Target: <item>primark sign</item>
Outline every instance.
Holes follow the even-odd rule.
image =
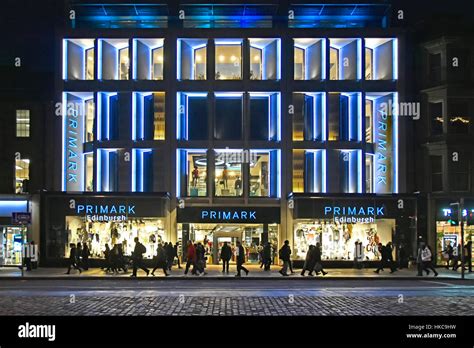
[[[333,218],[335,222],[344,223],[373,223],[377,217],[379,218],[385,216],[385,206],[362,206],[342,205],[337,206],[324,206],[324,216]]]

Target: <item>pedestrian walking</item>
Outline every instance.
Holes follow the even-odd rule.
[[[133,268],[133,272],[131,276],[132,277],[136,277],[138,268],[142,269],[147,275],[148,276],[150,272],[144,265],[143,262],[143,256],[146,252],[146,248],[143,244],[139,242],[139,238],[135,236],[134,240],[135,244],[134,250],[132,254]]]
[[[456,272],[459,267],[460,262],[461,264],[462,250],[461,243],[459,243],[456,248],[453,248],[453,265],[452,270]]]
[[[188,241],[187,244],[186,256],[187,262],[185,268],[184,274],[187,275],[188,272],[191,265],[193,266],[192,273],[193,275],[196,274],[196,253],[195,248],[192,242],[193,241]]]
[[[197,272],[198,270],[200,276],[208,274],[205,272],[206,264],[205,247],[199,242],[197,245],[196,250],[196,260]]]
[[[393,257],[393,251],[392,242],[388,242],[385,248],[386,256],[386,262],[391,271],[389,272],[392,274],[397,271],[397,270]]]
[[[399,269],[408,268],[408,254],[406,246],[404,244],[400,244],[398,251]]]
[[[165,249],[167,260],[167,262],[168,270],[171,271],[174,259],[174,248],[172,242],[169,242],[166,249],[165,247]]]
[[[287,272],[289,267],[290,267],[290,263],[291,249],[289,245],[289,241],[285,240],[283,245],[279,251],[279,259],[283,261],[283,265],[282,269],[280,269],[279,273],[284,276],[288,276]]]
[[[161,243],[159,243],[157,248],[156,261],[155,267],[153,269],[151,273],[152,276],[155,276],[155,272],[158,268],[162,269],[165,276],[170,276],[167,272],[168,266],[168,260],[165,248],[164,247]]]
[[[378,251],[381,256],[380,255],[379,265],[377,269],[374,272],[378,274],[380,271],[384,271],[384,267],[386,258],[386,253],[385,248],[382,243],[378,243]]]
[[[416,258],[417,266],[417,276],[422,276],[423,267],[422,256],[421,254],[423,249],[425,245],[425,243],[420,237],[419,242],[419,246],[417,252],[417,260]]]
[[[89,258],[90,254],[91,254],[89,249],[87,243],[84,243],[84,246],[82,250],[82,266],[84,270],[88,270],[89,268]]]
[[[322,264],[322,253],[320,243],[316,243],[316,245],[314,249],[314,262],[315,260],[314,270],[316,273],[316,275],[319,275],[320,272],[324,275],[328,274],[328,272],[324,271]]]
[[[423,266],[423,270],[426,271],[426,274],[429,275],[429,270],[431,270],[434,272],[434,276],[438,276],[438,272],[435,269],[432,262],[432,255],[433,255],[430,248],[425,243],[421,249],[420,247],[421,259]]]
[[[446,265],[446,269],[449,269],[451,264],[454,257],[453,255],[454,251],[453,247],[449,241],[443,253],[447,261]]]
[[[82,273],[82,271],[80,267],[78,266],[77,261],[77,249],[75,244],[73,243],[70,244],[70,249],[69,262],[68,269],[66,274],[70,274],[71,268],[77,269],[80,272],[78,273]]]
[[[264,246],[262,242],[258,247],[258,255],[260,263],[260,268],[263,268],[265,264],[264,256],[263,252]]]
[[[182,268],[180,264],[179,250],[179,246],[180,242],[179,241],[175,244],[174,249],[174,257],[176,257],[177,261],[178,269],[182,269]]]
[[[236,277],[241,277],[241,270],[245,271],[247,276],[248,276],[249,272],[243,265],[245,262],[245,258],[246,254],[245,249],[241,244],[239,240],[236,243],[235,255],[237,264],[237,272]]]
[[[78,242],[76,248],[76,257],[77,261],[76,261],[78,266],[82,268],[82,246],[80,242]]]
[[[222,261],[223,262],[222,273],[226,273],[229,274],[229,263],[232,255],[232,251],[230,247],[227,243],[228,242],[224,242],[220,252],[220,258]]]
[[[467,269],[469,273],[472,273],[472,241],[469,241],[465,246],[465,263],[464,267],[468,266],[467,267]]]
[[[103,251],[104,257],[104,262],[102,267],[100,268],[104,270],[107,272],[111,271],[112,267],[111,254],[111,250],[107,242],[105,245],[105,250]]]
[[[272,253],[273,253],[271,244],[268,242],[266,242],[263,249],[264,270],[265,271],[269,271],[271,267],[272,259]]]
[[[301,274],[303,276],[304,276],[306,271],[309,271],[308,275],[311,276],[315,265],[315,255],[314,251],[315,247],[314,245],[310,245],[306,254],[305,260]]]

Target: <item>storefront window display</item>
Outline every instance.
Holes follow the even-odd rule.
[[[452,226],[446,221],[437,221],[436,225],[437,241],[437,260],[438,264],[448,261],[444,254],[444,252],[450,244],[454,249],[458,249],[458,247],[461,242],[461,226]],[[474,225],[467,225],[465,222],[464,227],[464,245],[469,241],[474,241]],[[454,250],[455,256],[458,255],[458,250]],[[474,251],[473,254],[474,257]]]
[[[91,221],[82,216],[66,216],[66,222],[67,242],[65,246],[65,257],[69,257],[69,243],[87,243],[91,253],[91,258],[104,258],[103,252],[105,249],[105,244],[108,244],[110,248],[117,244],[122,244],[125,256],[130,256],[135,246],[134,238],[138,237],[141,243],[145,245],[147,251],[144,255],[145,258],[152,258],[156,253],[158,243],[165,242],[165,232],[163,219],[153,218],[137,218],[120,221]]]
[[[395,228],[395,219],[378,219],[370,223],[360,223],[352,224],[335,222],[331,220],[299,220],[294,226],[294,234],[295,247],[294,254],[297,259],[304,259],[309,248],[309,245],[315,245],[320,242],[322,249],[322,256],[323,260],[348,260],[350,261],[354,259],[354,246],[356,241],[361,241],[364,248],[364,255],[366,260],[378,260],[380,257],[377,247],[378,243],[385,245],[392,240],[392,234]]]
[[[215,196],[242,196],[243,187],[242,182],[242,165],[240,162],[224,161],[219,158],[223,157],[221,152],[216,151],[215,176]]]
[[[18,226],[0,226],[0,265],[4,266],[21,265],[22,251],[22,245],[26,242],[27,228]]]

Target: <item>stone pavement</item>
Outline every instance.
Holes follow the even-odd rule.
[[[273,265],[271,271],[267,272],[260,269],[258,265],[244,265],[251,271],[247,277],[242,271],[242,279],[248,278],[257,279],[311,279],[315,278],[320,279],[347,279],[359,278],[370,279],[378,279],[421,278],[416,276],[416,269],[403,269],[391,274],[388,269],[378,274],[374,273],[372,268],[359,270],[350,268],[344,269],[325,269],[329,272],[326,276],[310,277],[300,275],[301,269],[295,269],[295,273],[285,278],[277,271],[281,268]],[[72,270],[70,275],[65,274],[66,269],[62,268],[40,268],[29,272],[24,272],[24,276],[30,279],[93,279],[97,278],[108,279],[121,279],[130,278],[130,271],[126,274],[108,274],[98,268],[90,269],[79,274],[77,270]],[[220,278],[218,279],[234,278],[236,271],[235,265],[231,265],[229,275],[221,273],[221,266],[217,265],[208,265],[206,269],[207,275],[203,276],[197,276],[191,275],[191,271],[186,277],[184,274],[184,269],[178,269],[175,265],[170,276],[165,279],[193,279]],[[21,277],[21,269],[12,267],[0,267],[0,279]],[[456,271],[448,270],[444,268],[438,268],[439,275],[436,279],[461,279],[461,274],[460,270]],[[139,270],[138,277],[147,279],[164,278],[164,275],[161,270],[157,270],[153,278],[150,274],[147,278],[143,271]],[[465,272],[466,279],[474,279],[474,273]],[[429,278],[434,278],[433,273],[430,273]],[[426,273],[422,278],[427,278]]]

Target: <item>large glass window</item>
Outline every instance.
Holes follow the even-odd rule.
[[[215,115],[214,138],[220,140],[242,140],[243,99],[243,93],[215,93]]]
[[[98,111],[97,134],[97,138],[99,141],[108,140],[114,140],[118,139],[119,134],[118,105],[118,93],[100,92],[97,94],[98,102]]]
[[[179,92],[177,95],[177,138],[180,140],[204,140],[208,138],[208,99],[206,93],[191,93]]]
[[[134,218],[128,217],[123,221],[90,221],[86,216],[65,216],[67,240],[64,240],[64,244],[61,249],[65,251],[62,257],[69,258],[69,244],[74,243],[88,244],[89,249],[91,253],[91,258],[101,259],[105,256],[103,252],[107,243],[110,248],[121,246],[124,255],[131,256],[135,246],[134,238],[138,237],[140,242],[147,248],[144,258],[152,259],[156,254],[157,245],[166,241],[165,224],[164,219],[148,217]]]
[[[326,150],[306,150],[298,149],[293,151],[293,192],[317,193],[326,192]]]
[[[365,102],[365,141],[369,143],[372,143],[374,138],[373,135],[373,126],[374,122],[373,115],[373,101],[369,99],[366,99]]]
[[[327,193],[362,193],[362,165],[361,150],[327,150],[326,153],[327,157],[327,161],[326,165],[327,169],[327,173],[332,173],[327,178],[326,184],[327,184]]]
[[[330,80],[356,80],[361,78],[360,64],[361,58],[361,39],[330,39]]]
[[[293,141],[322,141],[326,140],[326,93],[293,93],[293,101],[292,103],[294,107],[293,122]]]
[[[238,80],[242,79],[242,46],[243,40],[239,39],[217,39],[215,42],[215,80]]]
[[[130,63],[129,56],[129,43],[128,39],[99,39],[99,74],[98,72],[99,79],[108,80],[129,80],[129,67]]]
[[[366,154],[365,159],[365,175],[366,193],[373,193],[374,191],[374,185],[373,166],[373,162],[374,164],[373,158],[373,154]]]
[[[281,56],[280,39],[249,39],[250,45],[250,79],[257,80],[275,80],[280,79],[280,58]]]
[[[361,93],[353,92],[349,93],[329,93],[329,116],[328,120],[329,132],[329,140],[338,141],[336,140],[349,141],[361,141]]]
[[[250,140],[257,140],[276,141],[280,140],[280,93],[255,92],[249,93],[250,99]]]
[[[63,79],[68,80],[93,80],[95,72],[95,58],[94,39],[65,39],[63,42]]]
[[[97,191],[102,192],[117,192],[119,187],[119,173],[118,169],[119,161],[119,153],[118,149],[98,149],[97,152]]]
[[[429,112],[430,116],[431,130],[431,135],[439,135],[443,134],[443,124],[444,120],[443,115],[443,103],[441,102],[430,102],[428,105]]]
[[[326,47],[324,39],[310,39],[303,38],[299,39],[294,39],[294,80],[321,80],[326,78],[325,68],[326,69],[325,53]]]
[[[224,150],[215,150],[215,165],[214,192],[215,196],[242,196],[243,187],[242,184],[242,163],[249,163],[250,159],[250,154],[248,150],[244,151],[236,149],[228,149]]]
[[[251,150],[250,167],[250,173],[249,194],[250,196],[265,197],[279,197],[279,180],[280,176],[279,163],[279,150]]]
[[[29,171],[30,159],[15,159],[15,193],[19,194],[24,193],[29,193]]]
[[[85,126],[84,128],[86,133],[85,136],[85,142],[90,142],[94,141],[94,132],[95,110],[95,103],[93,98],[90,99],[86,100],[85,101]]]
[[[134,108],[133,115],[133,129],[132,140],[165,140],[165,92],[134,92],[133,95],[134,100],[133,101]]]
[[[207,39],[178,39],[178,80],[203,80],[207,79],[206,67],[207,57]]]
[[[207,196],[207,151],[200,149],[187,150],[181,149],[178,152],[178,195],[181,196],[195,197],[202,196]]]
[[[132,149],[132,192],[153,192],[153,149],[141,149]]]
[[[371,223],[359,223],[353,224],[341,223],[325,219],[316,219],[314,220],[298,220],[294,225],[294,254],[297,259],[304,260],[310,245],[320,244],[322,249],[322,260],[339,260],[354,261],[354,255],[355,245],[356,241],[362,242],[364,260],[379,260],[381,256],[376,245],[380,242],[384,245],[392,241],[392,232],[395,228],[395,219],[377,219]]]
[[[30,110],[16,110],[16,137],[30,137]]]
[[[93,153],[85,153],[84,156],[85,171],[84,176],[84,191],[91,192],[94,190],[93,187],[93,163],[94,165]]]
[[[141,80],[163,80],[164,50],[164,39],[133,39],[134,55],[134,65],[133,78]]]
[[[366,80],[386,80],[397,79],[397,62],[397,39],[375,38],[371,38],[369,39],[365,39],[365,76]]]

